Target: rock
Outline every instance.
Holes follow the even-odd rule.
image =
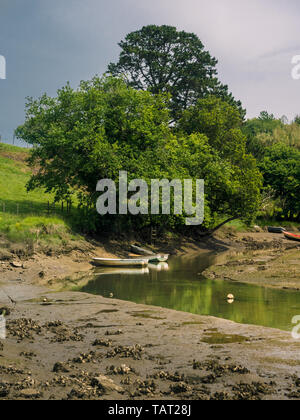
[[[38,398],[42,395],[41,394],[38,390],[33,389],[29,388],[31,389],[25,389],[20,391],[20,396],[27,399],[33,399]]]
[[[7,307],[0,307],[0,315],[7,316],[9,316],[11,312],[9,308]]]
[[[4,384],[0,383],[0,398],[4,398],[8,396],[10,392],[9,389],[6,384]]]
[[[258,233],[263,231],[263,230],[260,226],[256,225],[253,226],[254,231]]]
[[[68,373],[69,371],[66,365],[66,364],[59,362],[55,363],[55,364],[53,368],[53,372],[56,373]]]
[[[105,376],[100,375],[100,376],[93,378],[92,382],[92,386],[99,388],[102,392],[106,393],[115,391],[121,393],[125,392],[124,391],[122,387],[117,385],[110,379]]]
[[[15,268],[22,268],[22,263],[16,261],[12,261],[11,263],[11,267],[12,266]]]
[[[176,394],[187,392],[191,391],[191,387],[185,383],[183,382],[179,382],[179,383],[172,385],[170,385],[170,391]]]

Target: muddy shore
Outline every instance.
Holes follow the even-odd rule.
[[[232,253],[227,257],[225,262],[210,267],[204,271],[203,275],[211,279],[229,280],[246,283],[256,284],[261,286],[291,290],[300,290],[300,261],[299,257],[300,243],[287,240],[280,235],[270,234],[266,237],[266,234],[245,234],[239,236],[239,243],[241,247],[241,253]]]
[[[91,269],[90,261],[91,255],[121,255],[121,250],[105,247],[100,247],[85,256],[78,252],[68,256],[52,257],[38,256],[26,261],[3,262],[0,267],[1,285],[0,306],[6,312],[7,338],[0,341],[0,399],[171,399],[232,399],[236,400],[277,399],[300,399],[300,341],[292,339],[291,334],[268,328],[236,324],[229,321],[111,299],[75,292],[57,292],[55,287],[58,279]],[[281,239],[268,237],[268,245],[260,234],[246,234],[233,238],[218,238],[214,244],[215,250],[222,249],[249,250],[271,254],[280,250],[282,259],[298,251],[294,244],[284,242],[279,246]],[[196,244],[185,245],[175,252],[200,252],[207,244],[197,248]],[[291,280],[296,283],[297,277]]]

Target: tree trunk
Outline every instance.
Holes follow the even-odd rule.
[[[207,232],[201,234],[200,236],[210,236],[218,230],[223,226],[228,223],[234,220],[240,219],[238,218],[240,217],[236,216],[228,219],[221,223],[211,230]]]

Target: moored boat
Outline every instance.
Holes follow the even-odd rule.
[[[135,245],[131,245],[131,250],[135,253],[139,255],[140,255],[146,256],[155,255],[152,251],[144,248],[139,247]]]
[[[169,255],[160,255],[156,256],[151,256],[148,261],[152,263],[154,263],[167,262],[169,257]]]
[[[277,227],[269,226],[268,228],[268,232],[271,233],[276,233],[280,234],[286,231],[286,229],[282,227]]]
[[[288,232],[283,232],[285,237],[290,240],[299,241],[300,243],[300,235],[298,235]]]
[[[95,265],[99,266],[120,267],[124,266],[127,267],[143,267],[148,265],[148,260],[139,258],[140,259],[126,259],[106,258],[93,258],[93,261]]]

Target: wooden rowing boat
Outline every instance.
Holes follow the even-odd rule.
[[[139,259],[141,259],[150,263],[154,263],[167,262],[169,257],[169,255],[163,255],[160,254],[156,255],[152,255],[145,257],[139,257]]]
[[[276,233],[280,234],[286,231],[286,229],[282,227],[277,227],[269,226],[268,228],[268,232],[271,233]]]
[[[300,235],[298,235],[291,233],[287,232],[283,232],[285,237],[290,240],[299,241],[300,243]]]
[[[169,255],[160,255],[156,256],[151,256],[148,261],[152,263],[157,263],[166,262],[168,261]]]
[[[140,259],[125,259],[105,258],[93,258],[93,261],[95,265],[99,266],[120,267],[124,267],[122,266],[129,267],[142,267],[147,266],[149,261],[146,259],[138,258]]]
[[[143,255],[143,256],[147,255],[145,256],[156,255],[150,250],[139,247],[135,245],[131,245],[131,250],[135,253],[139,255]]]
[[[139,258],[142,259],[152,263],[167,262],[169,257],[168,253],[163,255],[159,254],[155,255],[152,251],[142,248],[139,247],[135,245],[131,245],[131,250],[136,253],[143,256]]]

